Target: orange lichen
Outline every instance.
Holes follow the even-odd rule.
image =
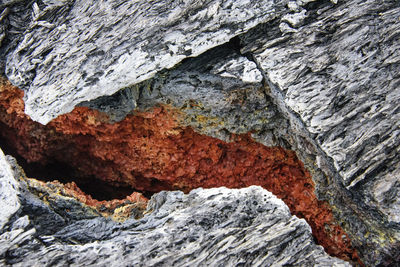
[[[328,204],[317,199],[314,192],[314,184],[310,175],[296,156],[295,152],[278,147],[267,147],[253,141],[249,135],[232,135],[232,140],[228,143],[211,137],[198,134],[188,127],[180,126],[180,113],[168,107],[157,107],[147,112],[137,112],[120,122],[112,124],[107,122],[107,116],[97,111],[82,107],[75,108],[71,113],[61,116],[44,126],[30,120],[23,112],[23,102],[21,106],[21,91],[9,85],[3,86],[0,99],[0,119],[1,135],[28,161],[45,163],[49,161],[65,162],[85,175],[94,176],[115,185],[129,185],[139,191],[152,192],[177,189],[187,191],[199,187],[208,188],[222,186],[237,188],[253,185],[259,185],[271,191],[286,203],[293,214],[306,219],[313,229],[313,233],[318,243],[324,246],[327,252],[343,259],[357,261],[358,257],[347,235],[334,220],[331,209]]]

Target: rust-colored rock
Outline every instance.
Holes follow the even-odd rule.
[[[70,113],[59,117],[46,126],[31,121],[23,112],[22,92],[3,80],[0,89],[0,118],[1,136],[11,145],[28,161],[45,163],[55,161],[66,163],[76,169],[84,176],[95,176],[114,185],[130,185],[138,191],[152,192],[177,189],[187,191],[199,187],[205,188],[223,186],[234,188],[256,185],[260,185],[274,193],[288,205],[293,214],[306,219],[313,229],[313,233],[319,244],[323,245],[328,253],[347,260],[358,260],[357,253],[353,250],[346,234],[334,221],[329,204],[317,200],[314,191],[314,185],[311,177],[293,151],[288,151],[278,147],[267,147],[253,141],[249,135],[233,136],[230,143],[196,133],[190,128],[179,126],[180,113],[167,107],[157,107],[148,112],[138,112],[115,124],[107,123],[107,115],[82,107],[76,108]]]

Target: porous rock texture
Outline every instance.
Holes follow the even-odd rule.
[[[236,145],[193,139],[198,132],[254,150],[254,140],[268,146],[280,146],[294,150],[311,174],[315,185],[315,193],[318,198],[329,202],[337,220],[349,235],[362,260],[368,265],[393,265],[400,261],[399,179],[400,167],[399,105],[400,101],[399,76],[399,55],[400,9],[398,1],[351,0],[347,1],[169,1],[146,2],[112,1],[1,1],[0,54],[1,66],[10,81],[24,90],[25,112],[35,120],[46,124],[58,115],[69,112],[77,105],[81,105],[66,117],[50,122],[48,127],[73,135],[74,142],[103,160],[119,161],[135,183],[157,188],[161,183],[149,183],[161,166],[167,171],[168,165],[143,165],[150,171],[145,175],[129,172],[131,154],[119,157],[105,155],[103,151],[113,151],[114,146],[103,150],[88,145],[88,132],[96,139],[110,140],[101,131],[112,129],[111,133],[131,133],[133,129],[144,129],[153,135],[152,124],[145,117],[164,119],[154,124],[164,130],[156,134],[169,142],[176,136],[187,137],[180,148],[186,160],[189,143],[196,150],[197,144],[209,144],[204,165],[214,164],[219,154],[208,154],[220,150],[218,144],[223,144],[224,150]],[[27,122],[21,109],[14,110],[15,105],[24,105],[20,97],[4,106],[3,123],[8,130],[4,135],[12,139],[12,128],[23,127],[20,135],[35,142],[13,139],[29,160],[44,160],[43,148],[49,146],[49,135],[40,136],[45,132]],[[190,187],[205,182],[195,166],[202,165],[196,158],[195,163],[172,169],[176,172],[165,180],[180,180],[179,189],[186,183]],[[233,186],[249,185],[237,178],[248,175],[234,173],[226,176]],[[157,142],[142,150],[165,149],[165,143]],[[91,161],[83,161],[87,169],[102,173]],[[130,128],[118,129],[118,121],[130,121]],[[9,117],[17,112],[25,122],[20,124]],[[263,166],[264,158],[248,166]],[[108,176],[110,167],[106,163],[103,176]],[[51,141],[57,140],[58,131],[54,129]],[[109,180],[122,182],[124,175]],[[248,160],[250,153],[235,160]],[[57,150],[50,150],[47,155],[57,155]],[[64,158],[78,155],[63,153]],[[82,120],[90,128],[82,129]],[[165,154],[153,157],[162,160]],[[128,145],[121,140],[119,147]],[[167,163],[176,156],[165,158]],[[104,122],[111,126],[104,128]]]
[[[348,236],[334,220],[331,209],[326,202],[318,201],[314,191],[314,184],[309,174],[293,152],[277,147],[267,147],[253,141],[249,135],[233,135],[229,143],[218,139],[196,133],[191,128],[181,126],[178,122],[185,123],[184,116],[171,108],[163,107],[153,108],[147,112],[137,112],[116,123],[107,123],[107,114],[81,107],[68,114],[60,116],[45,126],[31,120],[23,112],[22,91],[5,81],[1,88],[0,103],[0,122],[1,136],[9,146],[29,162],[38,162],[45,170],[49,164],[61,163],[78,172],[72,174],[79,185],[84,184],[88,177],[95,177],[119,189],[123,186],[129,186],[133,189],[148,193],[178,189],[186,192],[197,187],[217,187],[225,185],[234,188],[256,185],[262,186],[275,194],[287,203],[292,213],[307,220],[313,230],[314,238],[331,254],[347,260],[358,260],[357,254],[351,246]],[[92,184],[93,191],[103,189]]]
[[[310,228],[304,220],[291,215],[287,206],[268,191],[256,186],[240,189],[215,188],[211,189],[196,189],[185,195],[182,191],[162,192],[154,195],[149,202],[142,218],[136,220],[131,218],[119,224],[102,216],[90,207],[83,204],[72,196],[49,194],[45,196],[28,182],[11,157],[6,157],[0,150],[1,183],[5,185],[0,188],[0,197],[15,201],[4,202],[1,211],[2,218],[8,218],[8,223],[0,227],[0,264],[4,266],[35,266],[42,265],[63,266],[67,265],[92,266],[99,265],[122,266],[200,266],[208,265],[227,266],[237,265],[256,266],[290,265],[337,266],[350,266],[350,264],[326,254],[320,246],[315,245]]]

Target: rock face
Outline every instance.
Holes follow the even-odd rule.
[[[5,157],[2,151],[1,152],[0,159],[1,163],[0,174],[0,183],[1,187],[0,202],[2,208],[0,211],[0,230],[8,223],[10,218],[15,212],[19,210],[20,206],[17,195],[18,191],[18,184],[14,178],[12,171],[9,165],[5,162]]]
[[[23,180],[15,180],[12,167],[18,172],[17,166],[11,166],[1,152],[0,157],[0,169],[8,171],[0,179],[2,183],[14,184],[13,191],[6,187],[0,187],[0,196],[10,200],[16,200],[17,206],[12,202],[3,203],[8,215],[12,217],[0,230],[0,264],[5,265],[21,266],[32,265],[53,265],[57,266],[70,265],[152,266],[169,265],[181,266],[222,265],[268,266],[275,265],[351,266],[344,261],[328,256],[321,247],[314,244],[310,228],[304,220],[291,216],[287,206],[269,192],[259,187],[254,186],[243,189],[233,189],[221,188],[192,190],[187,196],[181,192],[162,192],[153,196],[148,205],[143,218],[138,220],[130,219],[122,223],[117,223],[93,212],[89,218],[88,207],[73,198],[60,197],[48,201],[47,205],[29,191],[35,191]],[[69,213],[60,213],[56,211],[62,206],[72,209]],[[39,213],[42,220],[37,220]]]
[[[286,34],[273,35],[261,34],[264,44],[256,47],[250,40],[243,51],[252,53],[260,66],[272,90],[271,93],[277,101],[283,101],[285,110],[299,117],[303,126],[314,142],[332,162],[333,167],[347,189],[361,197],[372,206],[376,207],[387,216],[389,222],[400,223],[400,203],[397,197],[400,188],[398,183],[400,176],[400,107],[400,73],[397,67],[400,62],[399,53],[400,45],[396,37],[400,30],[399,16],[400,8],[395,2],[378,3],[377,1],[350,1],[333,8],[320,9],[319,15],[306,25],[291,25],[298,28]],[[352,10],[353,5],[357,5],[357,13]],[[393,196],[388,198],[383,195]]]
[[[8,56],[6,73],[15,85],[26,90],[26,113],[33,119],[42,123],[47,123],[58,115],[70,112],[76,104],[105,95],[110,95],[123,88],[145,80],[155,75],[158,71],[173,67],[185,58],[197,56],[209,49],[227,42],[233,37],[248,30],[260,23],[272,20],[284,9],[285,1],[274,3],[266,0],[254,2],[250,1],[186,1],[182,5],[180,1],[134,2],[118,0],[110,2],[88,1],[65,1],[61,7],[44,6],[40,8],[36,3],[32,7],[32,19],[27,26],[27,32],[12,54]]]
[[[156,2],[102,1],[61,1],[51,4],[46,1],[30,2],[21,0],[1,2],[0,59],[10,82],[24,90],[25,112],[35,120],[44,123],[79,106],[73,112],[50,122],[45,129],[30,123],[23,111],[22,91],[15,98],[2,91],[2,107],[3,135],[17,145],[27,159],[34,161],[46,158],[42,154],[57,155],[57,150],[42,152],[44,147],[75,143],[100,159],[97,165],[91,161],[81,161],[86,169],[110,177],[117,168],[103,162],[119,162],[126,174],[110,179],[114,182],[132,181],[140,188],[172,189],[172,184],[151,184],[150,178],[179,181],[178,185],[217,186],[211,182],[218,178],[205,179],[212,171],[201,172],[199,153],[210,160],[202,165],[209,167],[224,163],[215,151],[247,150],[245,154],[234,154],[237,163],[249,164],[250,169],[264,168],[267,159],[262,156],[260,162],[251,152],[260,148],[254,141],[270,146],[279,146],[295,151],[311,174],[315,185],[315,194],[319,199],[328,201],[339,223],[347,232],[366,265],[392,265],[400,261],[400,190],[399,57],[400,8],[397,1],[305,1],[160,1]],[[261,183],[270,183],[264,178],[248,171],[225,176],[230,186],[244,186],[255,177]],[[98,142],[139,134],[135,142],[115,143],[106,149],[127,158],[106,155]],[[158,165],[143,164],[142,150],[150,151],[164,151],[149,158],[166,159]],[[162,139],[167,140],[180,150],[165,154],[166,144]],[[146,168],[145,175],[132,174],[132,168]],[[181,168],[168,164],[174,158],[180,159]],[[63,158],[77,158],[73,152],[61,154]],[[147,138],[165,134],[149,145]],[[139,165],[131,164],[132,155],[138,155]],[[12,129],[18,129],[24,138],[17,139]],[[211,142],[199,133],[218,138]],[[120,153],[128,143],[130,153]],[[172,170],[165,176],[160,175],[161,170]],[[307,171],[301,171],[299,177],[308,177]],[[225,170],[242,170],[226,165]],[[154,123],[147,117],[163,119]],[[60,131],[69,138],[60,137]],[[94,140],[86,142],[91,134]],[[294,158],[282,152],[285,158]],[[281,151],[278,147],[268,151]],[[142,114],[140,119],[133,114]]]
[[[400,7],[396,1],[345,1],[334,7],[328,3],[324,3],[315,10],[309,10],[307,19],[298,23],[287,21],[279,24],[260,27],[242,37],[243,53],[251,53],[263,74],[269,87],[272,98],[289,119],[294,135],[303,137],[291,142],[304,162],[312,161],[317,164],[308,168],[321,170],[337,184],[343,185],[356,202],[357,209],[350,213],[364,213],[370,219],[363,219],[363,225],[359,225],[360,232],[369,237],[372,231],[376,242],[381,243],[380,235],[386,235],[388,239],[395,238],[393,242],[384,241],[386,248],[393,246],[396,250],[399,246],[400,212],[400,164],[400,108],[400,74],[398,67],[400,60],[398,36],[400,29],[399,17]],[[310,151],[303,151],[304,143],[305,139]],[[286,31],[282,31],[282,23],[286,23]],[[375,254],[371,254],[371,259],[379,257]],[[349,218],[344,213],[341,218]]]

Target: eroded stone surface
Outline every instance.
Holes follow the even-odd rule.
[[[190,68],[190,61],[195,62],[203,57],[194,58],[182,63],[187,69],[177,66],[172,70],[159,73],[153,78],[119,92],[120,97],[104,98],[107,113],[120,103],[122,107],[117,113],[116,120],[121,119],[135,107],[148,108],[156,102],[171,102],[174,107],[185,110],[181,121],[201,132],[226,140],[230,138],[230,132],[241,133],[255,130],[252,137],[265,144],[285,144],[295,150],[311,172],[316,185],[316,192],[319,198],[329,200],[344,227],[348,230],[367,264],[391,264],[400,260],[399,191],[399,133],[398,114],[399,92],[398,57],[399,7],[397,1],[278,1],[262,6],[268,14],[264,24],[260,24],[240,37],[247,58],[239,54],[218,58],[206,69]],[[10,76],[27,84],[26,89],[33,95],[35,81],[41,80],[56,85],[59,78],[67,83],[82,74],[69,75],[67,79],[47,72],[40,74],[42,69],[57,70],[56,62],[67,73],[72,73],[81,57],[88,56],[88,76],[79,80],[89,87],[98,83],[96,79],[104,76],[90,68],[92,58],[95,65],[103,67],[113,55],[107,54],[79,53],[71,49],[69,53],[78,57],[53,58],[39,47],[55,39],[47,38],[49,33],[64,32],[70,34],[70,28],[59,28],[65,18],[71,17],[69,0],[47,8],[39,3],[38,9],[21,1],[2,7],[0,34],[2,39],[1,55],[17,55],[8,58],[11,65],[20,66],[16,72],[10,69]],[[247,59],[254,59],[270,88],[259,85],[257,75],[245,75],[245,70],[238,76],[236,66],[255,66]],[[95,45],[94,39],[102,40],[102,34],[90,36],[90,30],[98,26],[83,29],[89,34],[82,36],[82,43],[77,42],[84,51]],[[75,90],[65,90],[66,106],[58,105],[62,109],[69,109],[82,100],[75,98]],[[37,149],[23,151],[28,155],[46,158],[38,152],[46,141],[37,137],[43,132],[34,132]],[[128,70],[128,76],[122,77],[121,82],[143,66]],[[100,123],[92,116],[87,116],[87,123]],[[229,103],[225,98],[229,93],[236,102]],[[185,51],[176,55],[185,57],[193,51]],[[152,46],[162,53],[169,49],[156,46]],[[260,97],[264,88],[267,94],[265,100]],[[225,25],[215,25],[215,30],[224,29]],[[121,18],[121,26],[131,18]],[[142,86],[150,88],[150,94],[146,94]],[[68,45],[54,49],[62,52]],[[116,24],[109,29],[123,29]],[[120,84],[104,95],[120,88]],[[38,108],[38,115],[47,112]],[[276,106],[271,105],[267,98],[272,99]],[[127,47],[127,50],[135,50],[139,47]],[[55,96],[43,94],[43,99]],[[257,112],[252,113],[248,107],[253,107]],[[35,58],[35,51],[43,56]],[[148,64],[158,61],[157,56]],[[26,126],[24,135],[30,131]],[[179,27],[179,23],[168,27]],[[111,52],[115,48],[106,46]],[[11,76],[18,72],[22,76]],[[127,46],[136,44],[128,41]],[[234,90],[237,84],[241,90]],[[31,17],[40,19],[33,22]],[[99,96],[101,88],[96,88]],[[49,112],[56,112],[50,107]]]
[[[42,123],[47,123],[56,116],[69,112],[79,103],[105,95],[110,95],[123,88],[148,79],[161,70],[173,67],[185,58],[196,56],[211,48],[227,42],[233,37],[244,32],[260,23],[274,19],[279,13],[286,12],[285,1],[212,1],[208,0],[198,1],[134,1],[136,2],[119,0],[110,2],[94,1],[66,1],[57,7],[38,6],[34,3],[26,1],[27,9],[32,11],[32,17],[23,36],[14,51],[7,56],[7,76],[13,83],[26,91],[26,113],[33,119]]]
[[[1,164],[0,173],[0,207],[1,205],[0,214],[0,229],[3,228],[5,224],[7,224],[9,220],[20,207],[20,203],[17,196],[18,192],[18,184],[13,177],[12,171],[9,165],[4,163],[6,163],[5,156],[1,150],[0,155],[0,160]]]
[[[187,196],[181,192],[162,192],[153,196],[148,205],[143,218],[136,220],[132,218],[122,223],[118,223],[94,213],[90,214],[84,205],[71,206],[72,202],[81,203],[73,198],[68,199],[60,196],[56,201],[43,202],[40,198],[30,192],[36,190],[10,176],[14,183],[22,183],[19,193],[21,208],[5,227],[0,228],[0,263],[5,266],[48,265],[58,266],[69,265],[151,266],[170,265],[180,266],[219,265],[233,265],[242,264],[252,266],[261,266],[279,264],[325,266],[351,266],[344,261],[328,256],[320,246],[315,245],[310,228],[304,220],[291,215],[287,206],[273,195],[260,187],[253,186],[245,189],[233,189],[221,188],[192,190]],[[1,168],[12,169],[2,154],[0,160]],[[63,206],[71,209],[58,210]]]
[[[157,75],[151,80],[123,90],[110,97],[102,97],[93,101],[82,103],[81,105],[100,110],[108,114],[111,120],[120,121],[133,112],[134,108],[130,103],[137,103],[137,109],[145,111],[159,105],[163,105],[167,103],[182,112],[182,125],[190,126],[198,132],[204,134],[228,141],[231,133],[244,134],[251,132],[255,136],[262,132],[270,131],[271,138],[263,143],[271,146],[280,144],[273,136],[272,131],[278,131],[277,125],[283,122],[270,100],[266,98],[262,84],[262,76],[255,63],[251,61],[236,51],[233,42],[211,50],[196,58],[188,59],[173,70]]]
[[[253,47],[251,43],[244,50],[253,52],[269,81],[275,89],[274,96],[283,99],[286,108],[299,115],[306,128],[321,149],[333,161],[334,167],[343,180],[344,185],[355,193],[361,194],[370,205],[378,206],[388,217],[389,221],[399,223],[398,215],[400,211],[399,202],[393,199],[383,203],[377,195],[388,194],[398,194],[400,138],[400,115],[399,110],[400,94],[398,66],[400,62],[400,43],[395,41],[400,31],[399,15],[400,7],[394,2],[380,3],[376,1],[350,1],[341,5],[320,7],[318,16],[313,22],[298,28],[295,33],[265,36],[263,47]],[[371,185],[381,180],[387,185],[378,188]],[[357,5],[357,13],[351,8]],[[389,192],[389,183],[392,188]]]
[[[243,52],[253,54],[271,89],[270,94],[279,108],[291,121],[292,136],[301,136],[309,145],[309,151],[304,150],[300,138],[293,138],[293,147],[310,169],[320,169],[331,179],[331,183],[341,184],[347,189],[359,209],[352,212],[366,214],[362,220],[367,223],[362,227],[356,227],[364,233],[357,234],[371,237],[370,229],[378,229],[375,241],[365,242],[364,237],[359,238],[366,244],[381,243],[375,251],[380,247],[394,247],[395,251],[399,245],[400,213],[399,198],[400,164],[400,117],[399,112],[400,94],[399,57],[400,45],[398,41],[400,8],[397,1],[339,1],[337,5],[325,1],[306,7],[308,19],[296,25],[284,22],[284,18],[274,24],[267,24],[242,36]],[[376,265],[379,261],[379,256],[372,252],[365,255]],[[286,23],[290,30],[282,31],[282,23]],[[400,256],[397,252],[388,252],[398,260]],[[341,218],[349,218],[347,214]],[[388,238],[380,238],[383,234]]]

